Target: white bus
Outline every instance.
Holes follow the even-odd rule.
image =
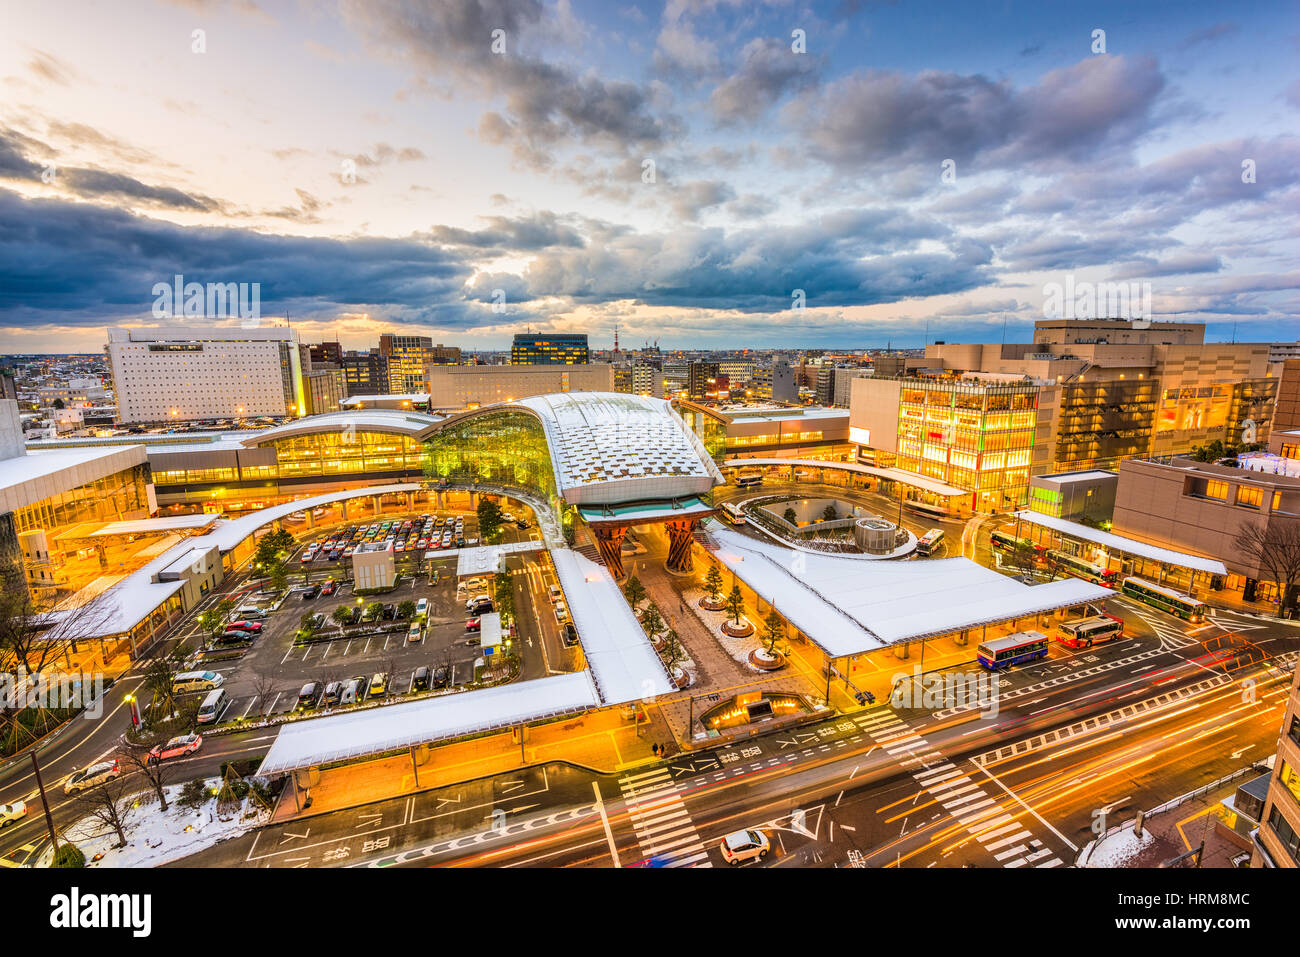
[[[761,470],[753,469],[754,470],[739,471],[735,474],[734,483],[738,488],[754,488],[763,485],[763,474]]]
[[[1073,648],[1083,648],[1122,637],[1124,622],[1120,619],[1104,615],[1099,615],[1082,619],[1078,619],[1061,624],[1057,640],[1063,645]]]
[[[916,550],[919,555],[930,556],[941,545],[944,538],[944,531],[936,528],[928,531],[918,540]]]
[[[742,525],[746,524],[746,519],[737,506],[729,502],[723,502],[721,508],[729,523],[733,525]]]

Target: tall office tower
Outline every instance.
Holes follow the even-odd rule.
[[[434,345],[430,337],[381,334],[379,352],[388,362],[388,387],[385,391],[394,394],[418,392],[422,390],[426,365],[458,365],[461,358],[461,350],[457,347],[450,347],[440,344]]]
[[[527,334],[515,334],[513,341],[510,360],[512,365],[579,365],[589,363],[588,338],[586,334]]]
[[[387,394],[389,390],[389,364],[387,359],[379,353],[379,349],[371,349],[367,351],[350,351],[343,354],[342,361],[347,396]]]
[[[297,331],[290,328],[112,328],[108,329],[108,352],[121,423],[179,422],[203,419],[295,415],[306,411]]]
[[[687,389],[689,397],[696,400],[703,399],[711,392],[716,390],[715,385],[720,372],[719,362],[693,361],[689,366],[687,380]]]

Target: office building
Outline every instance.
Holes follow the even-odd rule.
[[[458,365],[461,358],[461,350],[457,347],[434,345],[430,337],[384,334],[380,336],[379,354],[387,360],[388,387],[385,391],[396,393],[418,392],[423,388],[424,370],[427,365]]]
[[[752,382],[753,386],[752,390],[755,398],[780,402],[797,402],[799,397],[798,386],[794,371],[786,360],[776,360],[771,365],[760,367],[755,370]]]
[[[350,351],[343,354],[342,361],[347,396],[383,394],[390,391],[388,359],[380,354],[378,349],[371,349],[367,351]]]
[[[307,414],[319,414],[338,411],[347,394],[345,374],[341,368],[335,367],[328,363],[321,363],[318,367],[314,362],[312,369],[304,374],[304,391],[306,402]]]
[[[290,328],[173,328],[110,328],[107,347],[119,412],[119,421],[124,424],[179,422],[207,419],[297,415],[306,410],[297,333]]]
[[[588,338],[586,334],[541,334],[526,333],[514,335],[510,361],[512,365],[586,365],[589,361]]]
[[[511,401],[542,394],[576,392],[614,392],[613,366],[606,364],[580,365],[441,366],[433,364],[427,368],[423,392],[428,393],[430,409],[454,410]]]
[[[1253,867],[1294,869],[1300,866],[1300,668],[1292,676],[1290,692],[1285,711],[1275,759],[1258,828],[1252,835],[1254,846]]]
[[[1272,431],[1288,431],[1300,428],[1300,358],[1288,358],[1281,364],[1272,427]]]
[[[341,368],[343,364],[343,349],[338,341],[326,342],[308,345],[310,358],[313,365],[326,364],[332,364]]]
[[[690,363],[688,367],[686,388],[689,397],[694,400],[701,400],[710,397],[717,397],[720,368],[717,362],[697,360]]]
[[[1079,472],[1057,473],[1031,476],[1029,483],[1029,507],[1032,511],[1073,522],[1098,523],[1110,520],[1113,514],[1119,476],[1116,472],[1105,470],[1087,470]]]

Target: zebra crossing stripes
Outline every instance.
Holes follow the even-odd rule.
[[[891,712],[884,709],[855,716],[854,720],[884,751],[900,758],[900,766],[921,765],[908,771],[918,785],[979,842],[1001,866],[1009,868],[1025,866],[1042,867],[1060,867],[1062,861],[981,787],[914,729]]]
[[[628,815],[644,858],[653,859],[662,867],[712,867],[704,844],[680,795],[683,785],[674,781],[667,767],[623,777],[619,783]]]

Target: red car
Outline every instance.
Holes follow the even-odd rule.
[[[322,588],[321,594],[327,596],[333,595],[337,588],[335,580],[329,579],[324,584]]]
[[[468,631],[475,632],[480,631],[481,625],[480,618],[476,617],[467,620],[466,625],[466,630]]]
[[[159,761],[184,756],[198,750],[202,743],[202,736],[196,733],[192,733],[175,737],[160,745],[154,747],[150,752],[150,758]]]
[[[225,627],[226,632],[241,630],[259,634],[263,627],[262,622],[241,620],[228,623]]]

